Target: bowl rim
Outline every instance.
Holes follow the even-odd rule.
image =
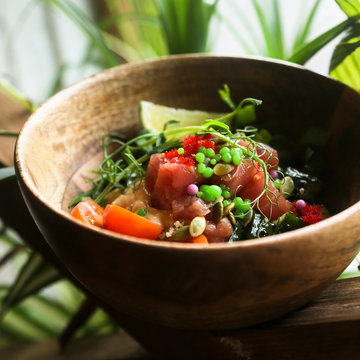
[[[102,228],[86,224],[74,218],[67,212],[50,204],[44,196],[39,192],[23,164],[22,148],[24,145],[26,133],[34,126],[39,113],[50,103],[68,95],[91,82],[95,81],[100,77],[105,77],[109,74],[120,69],[138,67],[144,64],[159,63],[171,61],[199,59],[205,59],[222,60],[226,59],[236,61],[250,60],[250,61],[271,63],[298,69],[302,71],[310,72],[317,76],[324,78],[339,84],[346,88],[347,86],[337,80],[325,75],[316,72],[303,66],[283,60],[269,58],[261,56],[233,56],[210,54],[186,54],[182,55],[170,55],[123,64],[102,71],[93,75],[86,77],[67,87],[52,96],[39,106],[39,107],[25,122],[19,133],[16,143],[14,156],[15,160],[14,163],[18,182],[23,184],[36,200],[42,204],[49,211],[54,213],[65,221],[69,221],[78,226],[83,227],[84,230],[97,232],[101,236],[105,235],[117,241],[134,242],[140,245],[155,247],[179,249],[186,251],[197,250],[204,250],[209,251],[222,249],[231,251],[235,248],[242,248],[250,246],[263,246],[272,245],[289,241],[294,241],[300,237],[307,237],[308,235],[321,232],[331,224],[338,226],[345,221],[349,217],[360,212],[360,200],[343,210],[315,224],[309,225],[299,229],[290,231],[284,233],[253,239],[248,239],[230,243],[192,244],[184,242],[175,242],[159,240],[153,241],[145,238],[141,238],[123,234],[119,234]]]

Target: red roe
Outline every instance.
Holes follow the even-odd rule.
[[[189,166],[195,166],[195,156],[198,151],[200,147],[210,148],[215,150],[215,145],[211,138],[211,134],[207,134],[203,136],[190,135],[182,139],[184,152],[180,155],[177,148],[163,153],[163,157],[169,160],[170,162],[183,164]]]
[[[307,225],[315,224],[316,223],[324,219],[324,210],[323,206],[319,205],[313,205],[305,204],[304,208],[298,209],[300,208],[296,206],[296,201],[294,201],[291,205],[291,211],[297,216]]]

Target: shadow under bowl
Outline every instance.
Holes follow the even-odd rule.
[[[360,249],[360,149],[357,140],[360,136],[360,95],[345,85],[296,65],[257,58],[241,58],[198,55],[185,55],[165,58],[119,66],[90,77],[60,92],[43,104],[27,121],[20,134],[16,149],[16,167],[19,184],[27,205],[36,223],[48,243],[60,260],[87,289],[119,312],[152,322],[172,327],[190,329],[227,329],[251,325],[275,318],[301,306],[316,296],[342,273]],[[294,151],[308,129],[314,127],[328,131],[331,139],[321,151],[327,174],[324,200],[333,216],[315,225],[271,237],[234,243],[214,244],[209,246],[150,241],[117,234],[84,225],[69,216],[68,202],[81,191],[81,171],[100,159],[102,134],[115,131],[131,136],[140,129],[139,112],[139,100],[146,100],[170,106],[211,111],[227,111],[217,92],[224,84],[229,85],[233,99],[240,100],[246,97],[262,98],[263,102],[258,112],[258,123],[275,133],[279,131],[292,141]]]

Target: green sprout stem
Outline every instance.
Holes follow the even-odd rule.
[[[0,130],[0,136],[9,137],[13,137],[17,138],[19,134],[20,133],[14,132],[12,132],[4,130]]]
[[[271,204],[275,203],[270,199],[270,194],[277,198],[276,194],[269,187],[270,176],[268,171],[267,162],[263,160],[258,156],[257,151],[258,143],[252,139],[253,135],[246,136],[245,133],[251,133],[257,131],[254,127],[248,127],[242,130],[240,137],[231,133],[229,124],[232,120],[243,107],[249,104],[256,105],[260,105],[262,101],[252,98],[247,98],[242,100],[236,108],[230,113],[216,119],[209,119],[205,121],[200,125],[195,126],[177,127],[165,127],[161,133],[153,132],[144,133],[127,141],[120,140],[119,138],[109,135],[104,135],[102,141],[104,158],[96,172],[100,176],[92,181],[96,185],[94,191],[94,197],[96,202],[101,204],[106,201],[106,198],[111,191],[118,187],[126,188],[128,185],[122,186],[123,183],[128,184],[132,182],[136,179],[142,178],[146,175],[145,166],[153,153],[160,153],[181,146],[181,139],[190,135],[199,135],[209,133],[219,140],[232,147],[241,149],[247,158],[258,164],[264,174],[264,187],[260,194],[253,200],[251,201],[252,207],[258,204],[262,197],[266,196]],[[244,146],[237,144],[240,139],[249,141],[249,146]],[[147,153],[143,154],[145,147],[150,149]],[[108,154],[108,148],[113,149]],[[229,92],[227,101],[230,102]],[[117,146],[114,151],[113,146]],[[268,151],[265,147],[263,151]],[[141,155],[136,155],[139,151]]]

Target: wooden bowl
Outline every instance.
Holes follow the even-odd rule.
[[[60,259],[76,278],[90,291],[119,312],[162,325],[186,329],[226,329],[247,326],[275,318],[307,303],[338,277],[358,253],[360,246],[360,149],[358,142],[360,135],[360,95],[343,84],[300,67],[286,63],[256,58],[239,58],[190,55],[171,57],[119,66],[84,80],[62,91],[50,99],[33,114],[22,129],[16,148],[16,166],[18,179],[23,195],[33,217],[48,243]],[[264,100],[259,112],[259,121],[274,125],[297,144],[309,126],[325,129],[331,133],[330,141],[323,153],[329,176],[326,180],[325,200],[333,216],[317,224],[279,235],[234,243],[212,244],[211,246],[151,241],[119,235],[84,225],[69,216],[68,201],[79,192],[79,171],[94,161],[100,162],[101,134],[117,130],[127,135],[133,134],[140,128],[138,102],[144,100],[176,107],[214,111],[228,111],[217,92],[225,83],[229,85],[234,99],[253,97]]]

